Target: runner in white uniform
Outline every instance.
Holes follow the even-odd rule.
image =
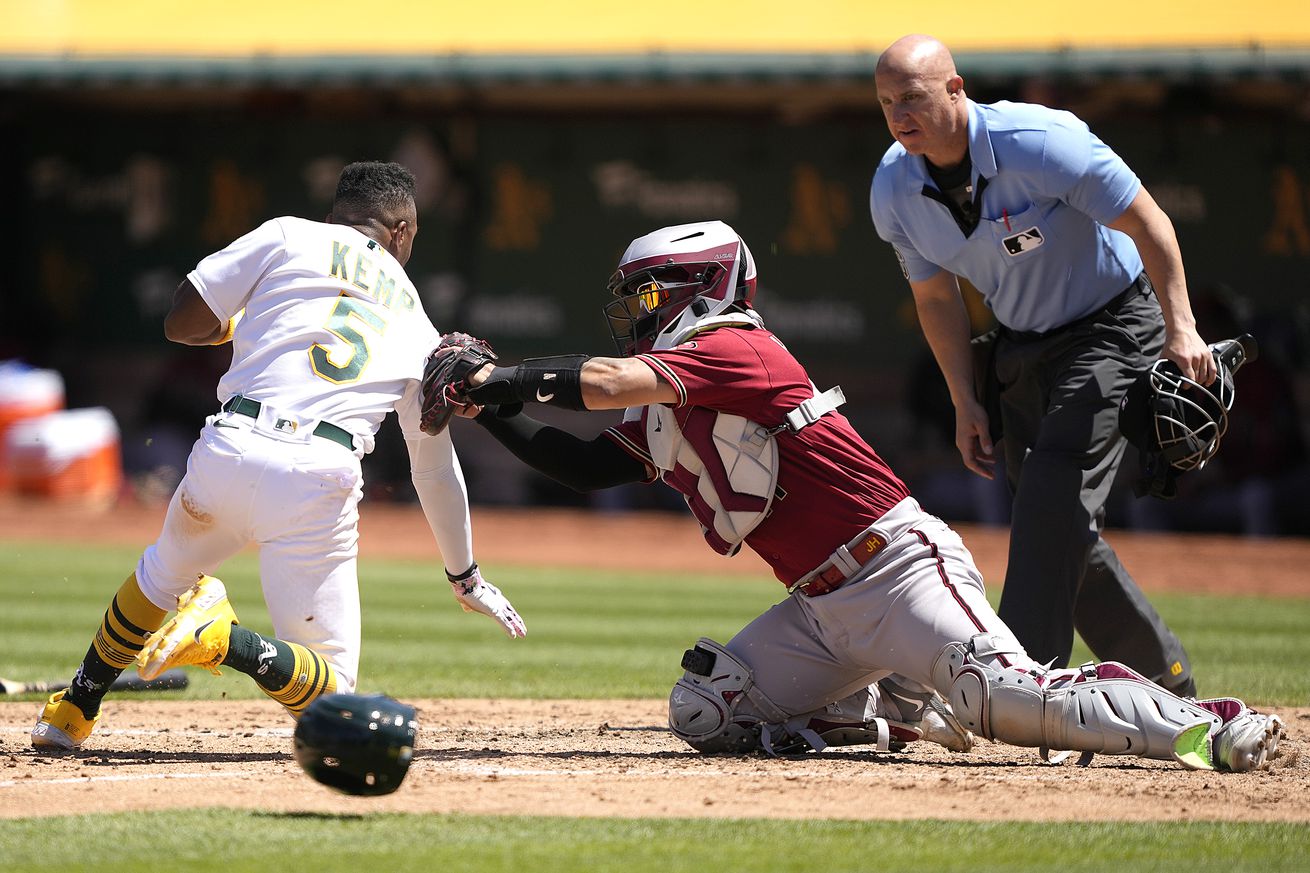
[[[169,339],[191,345],[233,342],[233,363],[218,385],[219,412],[208,418],[169,508],[159,540],[149,548],[115,597],[69,689],[52,696],[32,733],[34,747],[75,748],[92,732],[108,684],[135,660],[146,679],[182,663],[249,672],[264,692],[298,715],[316,696],[356,686],[360,643],[360,616],[357,583],[357,506],[362,494],[360,459],[374,446],[374,435],[387,413],[396,410],[409,449],[415,488],[440,550],[455,596],[465,608],[491,615],[512,638],[524,634],[523,622],[496,588],[482,580],[474,560],[465,482],[448,433],[431,438],[420,431],[417,396],[426,356],[440,340],[404,270],[417,228],[413,177],[397,164],[356,163],[343,170],[328,224],[287,217],[273,219],[200,263],[179,288],[164,328]],[[207,575],[251,541],[259,544],[262,587],[276,637],[264,637],[238,625],[221,582]],[[179,614],[165,626],[166,613],[175,607]]]

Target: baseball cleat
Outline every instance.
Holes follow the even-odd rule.
[[[31,731],[31,743],[34,748],[41,749],[72,750],[80,747],[93,730],[100,716],[88,719],[72,701],[65,700],[66,689],[53,693],[45,705],[38,721]]]
[[[1216,768],[1236,772],[1250,771],[1263,767],[1269,759],[1277,756],[1277,748],[1284,732],[1283,723],[1277,715],[1266,715],[1248,711],[1231,720],[1217,731],[1213,738],[1213,757]]]
[[[917,726],[922,735],[922,739],[939,745],[953,752],[970,752],[976,741],[974,734],[962,726],[941,697],[935,694],[927,703],[921,720]]]
[[[216,675],[221,675],[218,667],[227,655],[232,625],[238,623],[221,580],[202,575],[198,582],[179,597],[177,614],[148,639],[136,660],[142,679],[151,680],[171,668],[189,665],[201,666]]]

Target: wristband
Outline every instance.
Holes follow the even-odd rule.
[[[479,423],[484,424],[492,420],[502,420],[514,418],[523,412],[523,403],[516,402],[509,404],[490,404],[482,407],[482,411],[473,420]]]
[[[537,402],[574,410],[585,410],[581,390],[581,368],[590,356],[579,354],[527,359],[515,366],[494,367],[486,381],[477,387],[466,391],[468,398],[477,405],[498,405],[529,402]]]
[[[451,574],[447,569],[446,574],[448,581],[452,583],[465,581],[471,577],[477,572],[478,568],[476,561],[474,561],[467,570],[459,574]]]

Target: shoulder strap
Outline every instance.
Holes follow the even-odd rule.
[[[812,424],[828,413],[834,411],[847,401],[840,386],[834,386],[826,391],[817,393],[784,416],[784,424],[772,429],[772,433],[788,430],[795,433]]]

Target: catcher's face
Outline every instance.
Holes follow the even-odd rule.
[[[699,274],[693,277],[686,268],[678,266],[642,270],[628,277],[618,270],[608,282],[609,291],[617,298],[604,308],[618,351],[625,356],[649,349],[654,334],[684,307],[673,304],[688,301],[703,288]]]

